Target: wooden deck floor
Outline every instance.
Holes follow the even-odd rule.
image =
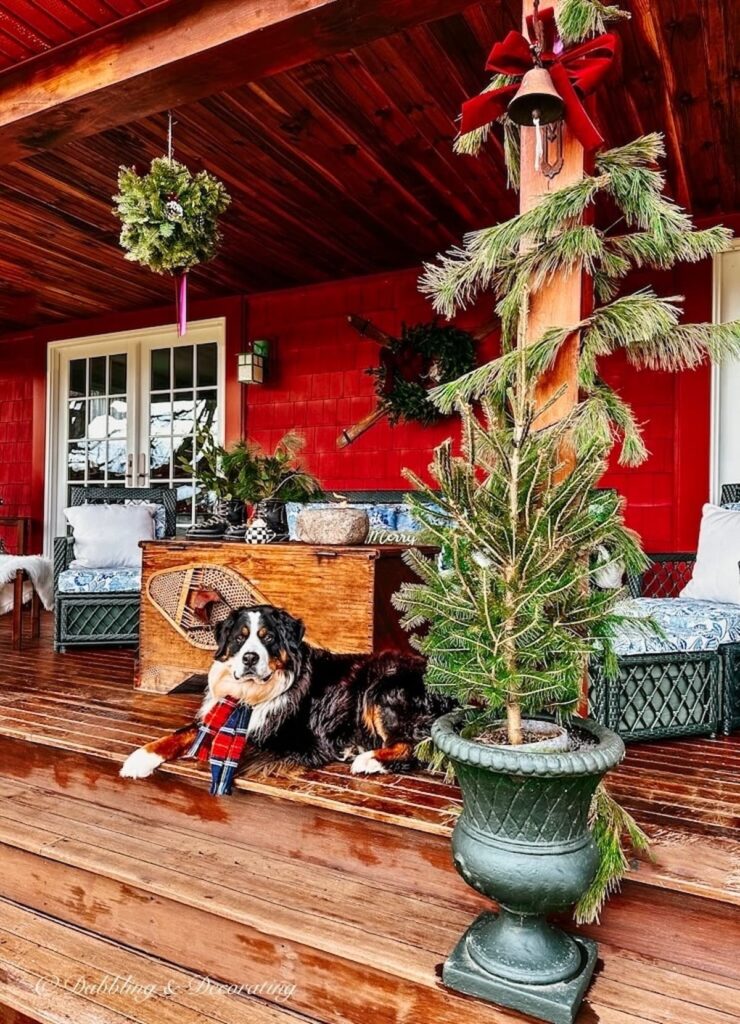
[[[640,865],[634,879],[710,896],[719,890],[725,898],[740,904],[740,734],[716,739],[687,739],[629,745],[625,763],[609,776],[611,790],[650,833],[656,845],[656,863]],[[11,650],[6,624],[0,619],[0,734],[121,762],[136,746],[189,721],[200,700],[197,696],[147,694],[132,690],[134,653],[126,649],[85,649],[58,656],[51,650],[48,619],[44,624],[41,639],[19,653]],[[436,835],[449,835],[460,799],[458,788],[424,772],[378,778],[353,777],[346,765],[336,765],[284,775],[248,774],[237,781],[238,788],[296,801]],[[161,770],[182,777],[205,777],[206,767],[183,761]],[[701,843],[702,863],[696,862],[697,843]]]
[[[433,1020],[434,1024],[511,1024],[524,1018],[450,994],[439,985],[438,968],[446,952],[483,902],[451,870],[447,841],[458,790],[424,774],[372,779],[354,779],[342,765],[285,777],[247,776],[229,801],[209,798],[198,765],[170,765],[159,779],[126,784],[116,769],[134,746],[189,719],[197,697],[148,695],[132,690],[133,654],[120,650],[91,650],[55,656],[45,622],[41,642],[19,653],[11,651],[5,623],[0,622],[0,975],[0,1023],[17,1024],[25,1015],[48,1024],[118,1024],[119,1020],[180,1024],[201,1010],[203,1021],[345,1024],[414,1024]],[[633,745],[611,786],[655,837],[655,864],[640,864],[598,925],[584,930],[600,941],[601,963],[577,1024],[732,1024],[740,1004],[740,928],[737,911],[740,900],[740,738]],[[71,958],[84,964],[85,976],[113,968],[151,978],[161,996],[170,974],[177,980],[177,999],[159,998],[142,1008],[101,993],[39,1004],[34,985]],[[185,983],[189,971],[237,983],[279,976],[297,985],[288,1006],[266,996],[200,1004]]]

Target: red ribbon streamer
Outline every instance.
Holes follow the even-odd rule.
[[[545,50],[539,57],[550,74],[555,88],[565,104],[565,122],[586,151],[592,151],[603,145],[604,140],[583,106],[582,98],[594,91],[606,75],[615,57],[619,44],[619,38],[613,33],[604,34],[567,51],[558,52],[557,34],[553,8],[542,10],[539,16],[544,30]],[[488,91],[465,102],[462,108],[461,134],[466,133],[489,124],[505,113],[510,100],[519,89],[519,82]],[[528,40],[520,32],[510,31],[503,42],[494,43],[486,65],[487,70],[510,76],[521,77],[536,65]],[[528,34],[533,43],[535,39],[533,18],[529,17],[527,21]]]
[[[187,270],[176,275],[175,281],[176,289],[175,297],[176,303],[177,333],[180,338],[187,333]]]

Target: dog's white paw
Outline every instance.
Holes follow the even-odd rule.
[[[354,760],[351,767],[352,774],[371,774],[386,773],[386,769],[383,766],[374,756],[374,750],[368,750],[358,755]]]
[[[146,747],[141,747],[134,751],[127,759],[120,770],[120,776],[124,778],[137,779],[147,778],[163,763],[164,759],[160,755],[146,749]]]

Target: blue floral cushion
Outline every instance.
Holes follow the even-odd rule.
[[[58,580],[58,591],[62,593],[111,593],[139,591],[141,587],[141,570],[137,568],[117,568],[105,569],[101,568],[93,569],[72,568],[60,572]]]
[[[643,654],[713,651],[723,644],[740,642],[740,605],[700,600],[676,598],[639,598],[622,602],[617,611],[639,618],[651,617],[660,627],[664,636],[642,630],[638,626],[626,623],[621,627],[615,643],[616,653],[621,656]]]

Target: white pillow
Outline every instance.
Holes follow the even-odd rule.
[[[89,504],[65,509],[65,515],[73,530],[75,558],[71,564],[71,568],[137,568],[141,566],[142,552],[138,545],[140,540],[152,540],[155,536],[155,524],[153,510],[145,506],[131,506],[111,504]]]
[[[733,511],[710,504],[704,504],[696,560],[691,579],[679,596],[688,598],[740,604],[740,511]]]
[[[144,499],[129,499],[124,501],[123,505],[142,506],[151,509],[155,525],[155,535],[156,539],[161,539],[166,537],[166,511],[164,505],[148,501]]]

